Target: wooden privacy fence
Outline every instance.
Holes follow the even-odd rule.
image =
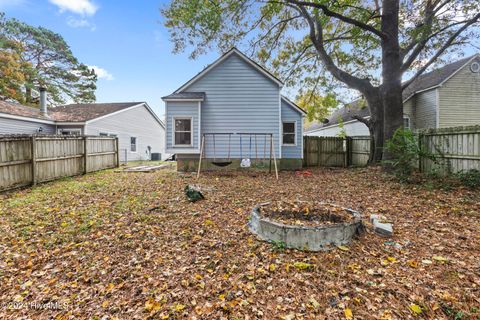
[[[436,172],[442,175],[475,169],[480,171],[480,126],[473,126],[471,127],[461,127],[455,128],[433,129],[416,133],[420,147],[430,154],[434,155],[435,161],[425,158],[420,159],[418,165],[421,172],[426,173]],[[366,136],[357,136],[344,138],[336,137],[320,137],[304,136],[304,166],[337,166],[341,167],[354,166],[365,166],[368,162],[371,145],[370,137]]]
[[[65,136],[59,135],[51,136],[29,135],[4,136],[0,135],[0,191],[6,190],[23,186],[34,185],[38,183],[57,179],[68,176],[74,176],[104,169],[119,166],[118,138],[112,137],[82,136]]]
[[[354,166],[364,166],[368,163],[370,148],[370,138],[365,136],[341,138],[342,137],[326,137],[304,136],[304,159],[303,164],[305,167],[318,166],[343,167]]]
[[[475,169],[480,171],[480,126],[472,126],[474,127],[453,128],[430,130],[419,134],[419,142],[422,148],[436,157],[437,162],[427,159],[421,159],[419,163],[420,171],[427,173],[436,172],[443,174],[455,173]]]

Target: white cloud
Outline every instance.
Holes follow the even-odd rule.
[[[96,27],[95,24],[94,24],[87,20],[82,18],[83,19],[78,19],[71,16],[67,18],[67,23],[70,27],[77,28],[88,28],[92,31],[95,31]]]
[[[98,6],[94,4],[91,0],[49,0],[52,4],[57,5],[62,13],[68,11],[85,16],[91,16],[95,14],[98,9]]]
[[[113,75],[109,73],[106,69],[94,65],[92,66],[88,66],[89,68],[94,70],[96,75],[98,76],[98,79],[102,79],[110,81],[115,79],[114,78]]]

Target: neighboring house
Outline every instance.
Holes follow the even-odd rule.
[[[404,126],[413,130],[475,125],[480,124],[480,53],[471,57],[456,61],[443,67],[424,74],[417,79],[403,91],[404,107]],[[305,130],[305,135],[318,136],[337,136],[344,130],[348,136],[369,135],[367,126],[352,117],[357,116],[366,118],[370,116],[368,108],[361,100],[357,100],[345,107],[337,110],[331,115],[326,123],[315,123]]]
[[[44,107],[39,109],[8,102],[0,101],[0,134],[62,134],[67,135],[72,134],[102,136],[114,136],[119,138],[120,161],[149,160],[152,153],[164,153],[165,127],[163,123],[145,102],[73,104],[48,109]]]
[[[259,65],[234,48],[226,53],[170,95],[163,97],[166,105],[166,152],[176,154],[179,169],[191,169],[196,168],[200,153],[202,136],[209,133],[231,133],[230,140],[227,135],[217,136],[215,142],[215,155],[213,136],[205,136],[205,158],[210,160],[214,158],[235,159],[231,167],[238,166],[240,158],[255,158],[255,153],[262,157],[265,150],[268,159],[270,138],[265,149],[265,136],[257,136],[257,150],[255,150],[255,135],[239,135],[241,133],[273,134],[273,148],[281,168],[298,168],[302,166],[303,150],[303,119],[305,112],[289,100],[281,95],[282,82]],[[242,136],[242,144],[240,144],[240,136]]]

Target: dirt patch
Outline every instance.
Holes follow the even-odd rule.
[[[262,206],[259,211],[262,217],[288,225],[297,225],[314,226],[338,224],[353,221],[354,217],[351,211],[336,205],[327,203],[317,202],[312,203],[296,201],[294,202],[278,201]]]

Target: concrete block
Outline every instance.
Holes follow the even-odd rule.
[[[393,235],[393,227],[391,223],[384,223],[380,222],[376,219],[372,219],[372,223],[374,228],[374,231],[378,234],[385,237],[392,237]]]

